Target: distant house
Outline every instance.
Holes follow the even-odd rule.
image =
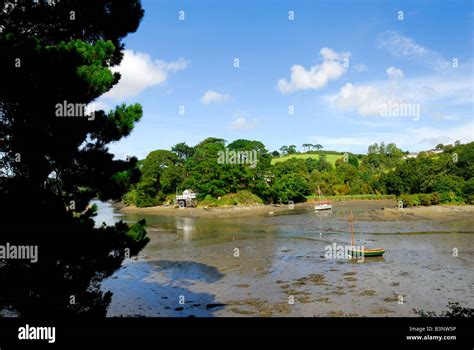
[[[402,157],[402,159],[416,158],[418,155],[418,153],[416,152],[412,152]]]
[[[412,152],[403,156],[402,159],[406,159],[415,158],[418,156],[419,152]],[[431,149],[426,151],[424,151],[428,154],[438,154],[443,152],[443,150],[437,149]]]
[[[427,153],[434,154],[442,153],[444,151],[440,149],[431,149],[427,151]]]

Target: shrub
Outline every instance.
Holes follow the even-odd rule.
[[[127,205],[133,205],[136,203],[137,193],[136,189],[131,189],[133,190],[128,191],[122,198],[123,203]]]
[[[223,196],[218,199],[216,199],[210,195],[205,195],[207,196],[203,200],[199,202],[198,207],[211,207],[224,206],[247,205],[258,205],[263,204],[263,201],[257,196],[246,190],[236,192],[235,193],[227,194]]]
[[[461,194],[464,184],[464,179],[460,177],[446,174],[438,174],[434,179],[431,190],[439,192],[453,192],[457,194]]]
[[[336,195],[345,195],[349,194],[350,190],[351,190],[349,186],[345,184],[338,184],[333,186],[333,191],[334,191]]]
[[[287,204],[289,200],[293,200],[295,202],[300,202],[305,200],[305,195],[307,195],[309,190],[308,182],[305,176],[294,173],[290,173],[292,174],[287,174],[277,179],[273,188],[275,192],[276,201],[281,201]]]
[[[474,204],[474,195],[469,195],[465,196],[465,202],[469,204]]]
[[[402,195],[398,198],[403,201],[403,207],[407,207],[426,206],[435,205],[440,203],[442,197],[439,193],[435,192],[436,193],[428,194],[415,194],[411,195],[407,194]]]
[[[447,307],[447,311],[444,311],[440,313],[436,313],[435,311],[428,311],[413,309],[414,313],[421,317],[446,317],[459,318],[466,317],[470,318],[474,317],[474,309],[470,308],[463,307],[457,302],[449,302]]]
[[[155,199],[147,197],[144,197],[138,196],[135,203],[136,206],[141,208],[144,207],[150,207],[158,205],[158,203]]]
[[[452,201],[451,196],[449,192],[441,192],[440,195],[440,202],[443,203],[448,203]]]
[[[130,205],[134,205],[137,207],[148,207],[155,206],[159,204],[159,200],[156,198],[150,197],[136,188],[134,188],[125,194],[122,198],[122,200],[125,204]]]
[[[399,198],[399,200],[401,200],[404,208],[407,207],[411,207],[415,206],[414,197],[414,195],[410,195],[406,194],[405,195],[401,195]]]
[[[209,195],[206,195],[204,199],[198,202],[198,207],[216,207],[217,205],[217,199],[208,194]]]
[[[464,201],[464,199],[463,198],[458,196],[453,192],[444,192],[440,194],[440,202],[443,203],[463,203]]]
[[[470,204],[474,204],[474,177],[471,177],[470,179],[466,181],[463,187],[463,196],[466,202]]]
[[[248,205],[263,204],[263,201],[257,196],[249,191],[245,190],[241,191],[236,192],[238,193],[225,195],[222,199],[229,197],[235,205]]]
[[[419,204],[422,206],[427,206],[431,205],[431,201],[432,195],[430,194],[419,194],[418,196],[419,200]]]
[[[431,194],[431,205],[436,205],[440,203],[440,194],[437,192],[435,192]]]
[[[128,238],[134,241],[142,241],[148,243],[150,239],[146,236],[147,234],[145,227],[146,229],[146,221],[143,219],[132,225],[131,225],[127,233]]]

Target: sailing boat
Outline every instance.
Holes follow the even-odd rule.
[[[348,254],[352,256],[358,256],[371,257],[382,256],[385,252],[384,248],[366,249],[368,248],[364,247],[361,249],[355,247],[354,238],[354,226],[353,221],[354,223],[352,211],[351,209],[350,213],[350,217],[349,221],[351,224],[352,243],[351,247],[348,251]]]
[[[322,201],[321,198],[321,191],[319,186],[318,186],[319,204],[314,207],[315,211],[327,210],[331,210],[332,209],[332,205],[330,205],[328,201]]]

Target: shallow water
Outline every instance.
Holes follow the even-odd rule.
[[[348,217],[351,209],[355,216],[386,206],[386,202],[367,201],[354,203],[336,203],[332,212],[315,213],[310,209],[289,210],[278,215],[231,219],[146,216],[133,214],[121,215],[112,210],[108,204],[100,204],[98,221],[107,219],[108,223],[121,219],[132,223],[145,217],[151,240],[138,259],[125,261],[122,268],[103,283],[103,289],[114,292],[108,315],[177,316],[413,316],[413,308],[430,311],[442,311],[450,301],[458,301],[464,306],[474,307],[474,219],[441,223],[431,220],[395,221],[355,221],[356,244],[386,248],[385,256],[377,258],[367,258],[362,262],[345,259],[329,259],[324,256],[327,245],[350,245],[351,239]],[[453,257],[453,248],[458,254]]]

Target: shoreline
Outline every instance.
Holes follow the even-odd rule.
[[[230,207],[197,208],[186,208],[182,209],[171,206],[159,206],[143,208],[139,208],[134,206],[126,206],[120,205],[117,207],[113,206],[118,209],[123,213],[165,216],[187,217],[200,218],[198,217],[213,218],[235,218],[259,216],[268,216],[289,210],[288,205],[262,205],[244,206],[238,205]],[[309,208],[315,204],[312,203],[299,203],[294,206],[295,209],[300,209]]]
[[[132,220],[139,218],[144,212],[171,215],[178,210],[180,216],[192,214],[203,219],[178,222],[157,221],[152,224],[148,233],[151,240],[137,260],[129,260],[127,266],[107,282],[104,289],[114,292],[113,303],[108,311],[108,317],[132,316],[153,317],[241,317],[245,316],[258,317],[315,317],[403,317],[414,316],[413,309],[442,312],[450,300],[457,300],[465,307],[470,307],[467,271],[474,265],[474,257],[468,253],[474,241],[473,218],[474,206],[442,206],[402,209],[397,209],[392,201],[363,201],[336,202],[333,213],[323,213],[323,225],[319,226],[312,209],[313,203],[297,204],[293,213],[284,205],[205,210],[201,209],[175,209],[171,207],[139,208],[122,208],[139,213]],[[354,210],[358,240],[367,240],[371,246],[381,246],[387,250],[383,257],[367,259],[360,262],[325,257],[327,245],[351,243],[347,219],[349,210]],[[399,307],[399,295],[410,296],[409,307]],[[175,300],[185,294],[190,302],[177,306]],[[453,259],[451,252],[454,246],[459,248],[459,259]],[[440,288],[435,277],[441,275],[445,282]],[[288,303],[288,296],[294,296],[296,303],[290,307]],[[236,259],[235,248],[239,248],[240,259]],[[275,212],[275,217],[267,216],[270,210]],[[248,217],[262,212],[262,217]],[[248,216],[240,219],[237,213]],[[431,299],[424,297],[431,292]],[[467,287],[459,289],[463,282]],[[437,218],[426,219],[431,215]]]
[[[470,219],[474,224],[474,205],[447,205],[439,204],[441,205],[412,207],[408,208],[384,208],[381,210],[372,210],[359,216],[360,219],[374,221],[389,221],[400,220],[404,221],[425,220],[433,220],[439,222],[449,222],[461,220],[466,220]]]
[[[188,208],[182,209],[171,206],[159,206],[143,208],[139,208],[134,206],[125,206],[122,202],[113,203],[114,208],[123,213],[132,214],[202,218],[238,218],[264,216],[272,216],[287,213],[291,211],[287,205],[280,204],[266,205],[242,206],[203,208]],[[393,201],[384,199],[379,200],[356,200],[338,201],[336,207],[359,202],[386,202],[387,206],[380,209],[372,209],[363,214],[355,215],[355,220],[374,221],[408,220],[431,219],[439,221],[452,221],[464,218],[474,217],[474,205],[441,205],[421,207],[406,208],[398,209]],[[312,202],[294,204],[294,210],[311,210],[315,203]]]
[[[322,226],[317,224],[319,215],[313,212],[314,203],[297,204],[293,212],[285,205],[262,205],[251,207],[241,207],[202,209],[178,209],[171,207],[130,208],[116,202],[116,207],[122,207],[122,212],[135,213],[126,217],[132,221],[148,215],[167,215],[172,220],[152,220],[148,234],[151,240],[136,261],[130,258],[126,266],[104,284],[104,289],[114,293],[107,317],[133,316],[152,317],[287,317],[403,317],[414,316],[413,309],[442,312],[450,300],[459,301],[463,307],[470,307],[468,270],[474,265],[474,257],[468,253],[474,241],[474,205],[445,205],[400,209],[396,208],[394,201],[349,201],[334,203],[333,213],[322,212]],[[387,249],[383,257],[366,259],[362,263],[325,257],[327,245],[350,243],[348,215],[353,210],[359,240]],[[409,296],[409,307],[399,307],[399,295]],[[189,302],[178,306],[175,301],[181,295],[186,295]],[[459,259],[453,259],[452,248],[459,247]],[[294,296],[296,303],[290,307],[288,303],[288,296]],[[172,216],[196,217],[202,220],[177,218],[173,220]],[[445,283],[440,287],[434,275],[444,279]],[[240,259],[236,259],[235,248],[239,248]],[[275,217],[269,216],[268,211],[273,211]]]

